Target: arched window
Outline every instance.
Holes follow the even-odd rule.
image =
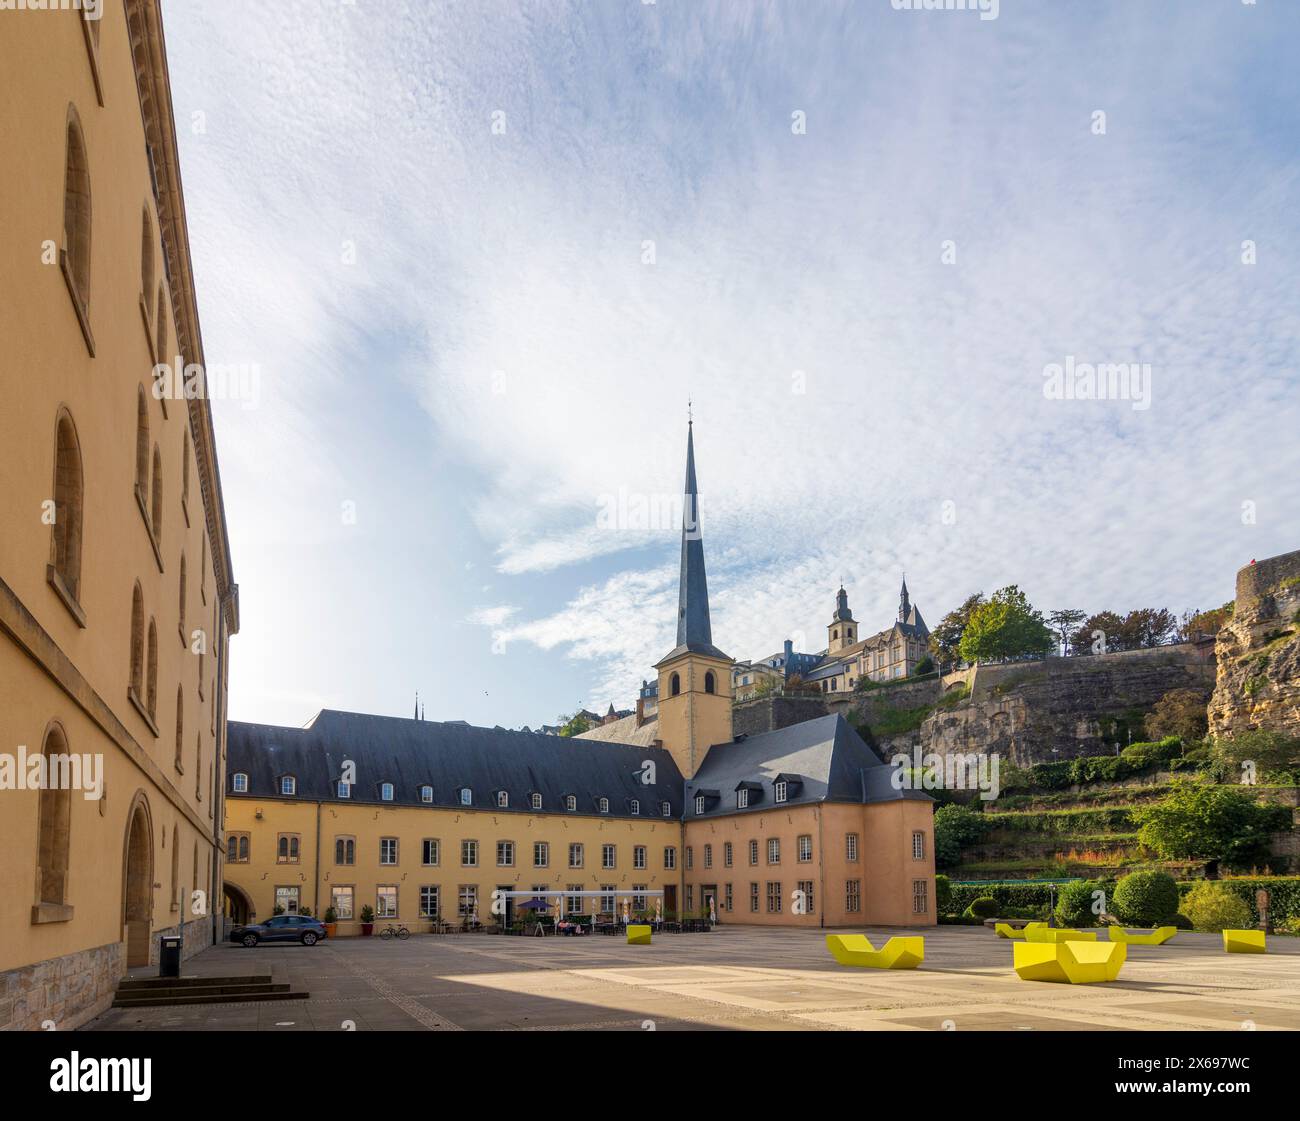
[[[711,694],[715,693],[715,676],[713,671],[707,671],[705,675],[705,690],[706,694]]]
[[[164,363],[168,362],[167,345],[167,302],[165,285],[159,283],[157,292],[156,317],[155,323],[156,333],[156,347],[155,354],[157,363]],[[181,371],[173,371],[173,379],[179,378]]]
[[[496,803],[499,808],[508,808],[509,804],[509,796],[507,791],[503,790],[498,790],[496,796]]]
[[[186,613],[187,569],[186,557],[182,551],[180,560],[179,579],[179,630],[183,644],[187,645],[185,633]]]
[[[182,770],[183,735],[183,687],[178,685],[176,701],[176,729],[174,765],[177,771]]]
[[[676,696],[680,694],[681,686],[680,675],[676,672],[671,675],[670,691],[672,696]]]
[[[152,478],[150,499],[151,523],[155,539],[161,544],[162,532],[162,462],[158,446],[155,444],[153,449],[152,468]]]
[[[232,791],[238,793],[246,793],[248,790],[248,774],[241,772],[237,772],[232,775]]]
[[[78,598],[81,561],[81,541],[83,494],[82,464],[77,435],[69,413],[64,409],[57,420],[54,486],[54,522],[52,529],[50,562],[67,592],[75,602]]]
[[[144,692],[144,664],[145,630],[141,587],[138,583],[134,586],[132,601],[130,659],[130,688],[138,701],[143,702]]]
[[[91,193],[85,142],[78,116],[74,106],[69,105],[67,121],[64,202],[64,239],[61,261],[69,287],[77,304],[80,317],[84,320],[88,314],[89,300],[91,235]]]
[[[142,279],[141,288],[142,301],[147,310],[150,296],[154,286],[154,248],[153,227],[147,205],[142,212],[141,275]]]
[[[638,800],[634,799],[630,803],[630,813],[633,815],[639,815],[640,809],[640,804]]]
[[[603,814],[609,812],[609,798],[601,796],[598,800],[598,812]]]
[[[531,796],[531,809],[538,810],[542,809],[543,800],[541,793],[533,793]]]
[[[151,617],[148,628],[146,652],[146,708],[151,718],[156,721],[157,711],[156,707],[157,697],[157,633],[155,621]]]
[[[392,801],[394,796],[394,787],[392,783],[388,782],[381,783],[380,792],[381,800],[388,801]]]
[[[459,792],[459,798],[460,804],[467,806],[472,805],[472,792],[470,788],[462,788]]]
[[[57,781],[58,768],[54,758],[67,755],[69,750],[63,729],[55,723],[47,731],[42,749],[47,776],[55,776],[44,783],[40,791],[38,807],[38,862],[37,903],[58,906],[66,905],[69,863],[72,792],[70,783]]]
[[[571,811],[576,811],[577,805],[577,800],[575,795],[570,794],[565,797],[566,810]]]
[[[147,398],[144,389],[142,385],[138,389],[136,446],[136,461],[135,484],[137,496],[142,505],[147,505],[149,477],[149,456],[150,440]]]

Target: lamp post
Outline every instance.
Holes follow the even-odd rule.
[[[1049,884],[1049,907],[1048,928],[1055,928],[1055,896],[1056,884]]]

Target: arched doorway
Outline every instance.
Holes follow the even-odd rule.
[[[152,847],[152,833],[147,803],[142,794],[137,794],[129,815],[125,844],[123,892],[123,923],[127,948],[127,968],[148,965],[150,960],[153,888]]]
[[[223,912],[233,925],[241,925],[249,923],[255,917],[255,911],[250,897],[243,889],[226,880],[223,884]]]

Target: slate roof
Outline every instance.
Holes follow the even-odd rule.
[[[558,737],[537,733],[471,726],[463,722],[440,722],[323,710],[303,729],[231,721],[228,725],[228,774],[243,772],[249,776],[248,794],[228,793],[228,797],[280,798],[278,778],[289,773],[296,778],[296,800],[338,801],[336,787],[345,759],[355,762],[356,780],[349,801],[389,805],[421,806],[420,785],[433,786],[433,807],[460,808],[459,789],[470,788],[473,808],[498,810],[494,793],[504,789],[509,795],[509,811],[530,812],[530,794],[542,793],[544,812],[564,812],[565,795],[577,795],[577,813],[594,814],[601,796],[610,800],[609,817],[630,817],[630,800],[640,801],[640,817],[661,817],[660,802],[669,801],[673,818],[680,815],[683,780],[670,753],[661,748]],[[654,761],[656,782],[642,783],[642,765]],[[395,787],[391,803],[380,800],[379,785],[390,781]]]
[[[777,777],[798,776],[802,787],[790,790],[785,806],[831,801],[858,803],[891,801],[906,798],[933,800],[922,791],[894,789],[891,780],[893,769],[880,760],[841,715],[834,714],[711,747],[695,777],[686,783],[685,819],[716,817],[738,812],[772,809],[775,805],[772,784]],[[737,811],[733,792],[742,782],[760,782],[764,794],[757,803],[751,798],[750,809]],[[723,791],[718,804],[707,805],[702,816],[695,813],[694,799],[698,792]]]

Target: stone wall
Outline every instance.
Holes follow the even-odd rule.
[[[58,1030],[72,1030],[105,1011],[111,1004],[118,981],[124,973],[124,943],[112,943],[21,967],[0,974],[0,1030],[40,1030],[48,1020]]]
[[[827,703],[818,695],[772,695],[737,704],[732,708],[733,735],[754,735],[774,730],[826,715],[828,711]]]
[[[1300,737],[1300,550],[1248,565],[1238,572],[1233,618],[1218,634],[1216,649],[1218,671],[1215,689],[1208,710],[1211,734],[1227,736],[1258,729]]]

